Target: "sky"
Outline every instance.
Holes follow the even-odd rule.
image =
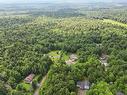
[[[55,3],[59,2],[57,3],[63,2],[67,3],[74,2],[72,3],[83,2],[87,2],[85,3],[92,2],[127,2],[127,0],[0,0],[0,3],[41,3],[39,2],[44,3],[48,3],[46,2],[51,3],[57,2]]]

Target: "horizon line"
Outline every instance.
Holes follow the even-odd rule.
[[[0,2],[0,4],[56,4],[54,3],[61,4],[71,4],[69,3],[74,4],[88,4],[101,3],[127,3],[127,2],[118,2],[112,1],[110,2],[35,2],[37,3],[33,2],[14,2],[16,3],[12,2],[13,3],[9,2],[9,3]]]

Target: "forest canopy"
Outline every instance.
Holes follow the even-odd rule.
[[[127,6],[124,4],[116,5],[118,4],[111,4],[107,3],[103,6],[104,3],[90,4],[71,5],[67,4],[49,4],[45,3],[47,4],[16,5],[21,7],[17,7],[12,5],[14,4],[0,7],[0,95],[81,95],[82,92],[85,95],[117,95],[118,93],[122,93],[122,95],[127,95]],[[86,83],[88,87],[81,87],[80,83],[86,86]]]

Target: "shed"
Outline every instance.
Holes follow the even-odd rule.
[[[121,92],[117,92],[116,95],[125,95],[125,94]]]
[[[90,83],[87,79],[86,81],[78,81],[77,83],[77,87],[78,87],[83,90],[87,90],[90,89]]]
[[[35,75],[33,74],[31,74],[27,76],[24,80],[26,83],[32,83],[32,81]]]

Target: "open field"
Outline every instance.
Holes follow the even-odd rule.
[[[126,24],[116,21],[108,19],[104,19],[103,21],[107,23],[111,23],[111,24],[120,26],[125,27],[127,27],[127,24]]]
[[[28,84],[24,82],[21,83],[17,85],[21,86],[25,91],[28,91],[26,92],[32,91],[32,85],[30,84]]]
[[[60,59],[60,58],[64,60],[68,60],[69,58],[69,56],[63,52],[58,50],[56,51],[51,51],[49,54],[49,55],[53,62],[54,60],[54,63],[57,63]]]

